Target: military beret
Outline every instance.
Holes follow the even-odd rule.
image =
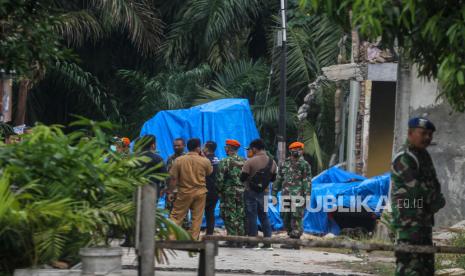
[[[240,143],[236,140],[232,139],[227,139],[226,141],[226,145],[237,147],[240,147]]]
[[[121,138],[122,143],[126,146],[129,146],[130,144],[130,139],[126,137],[122,137],[124,138]]]
[[[434,132],[436,129],[433,123],[427,119],[422,117],[415,117],[411,119],[410,119],[408,123],[408,127],[411,128],[422,128],[431,130]]]
[[[304,144],[300,142],[294,142],[290,144],[289,147],[290,150],[295,149],[304,149]]]

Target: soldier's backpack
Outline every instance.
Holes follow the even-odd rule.
[[[268,163],[265,168],[263,168],[259,170],[250,178],[249,185],[250,189],[258,193],[260,193],[264,191],[268,186],[271,180],[272,174],[271,175],[271,170],[273,162],[272,158],[268,157],[269,159]]]

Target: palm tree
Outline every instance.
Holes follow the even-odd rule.
[[[225,62],[237,59],[248,54],[243,51],[247,49],[244,44],[250,32],[249,28],[265,4],[263,1],[253,0],[232,0],[228,1],[206,0],[189,0],[184,2],[174,16],[175,20],[169,27],[166,40],[163,45],[162,52],[165,59],[168,64],[182,64],[194,68],[197,64],[207,62],[214,69],[219,69]]]
[[[155,55],[161,40],[163,24],[157,16],[157,11],[152,1],[142,0],[93,0],[82,2],[63,1],[56,1],[56,7],[63,12],[59,16],[59,20],[56,29],[70,46],[78,46],[89,40],[95,42],[109,35],[114,31],[124,33],[129,41],[142,53],[148,55]]]
[[[94,0],[85,2],[54,1],[53,9],[58,11],[55,31],[62,36],[69,47],[79,47],[88,41],[95,43],[110,36],[115,32],[123,33],[140,54],[148,57],[154,56],[160,45],[163,24],[157,17],[157,12],[154,5],[151,1],[139,0]],[[109,97],[101,87],[97,88],[90,84],[96,80],[90,81],[93,77],[76,63],[69,62],[58,62],[50,68],[53,74],[62,74],[62,78],[68,78],[70,83],[77,83],[81,86],[80,90],[89,96],[105,114],[111,111],[117,117],[116,109],[111,107],[114,103],[106,101]],[[34,80],[24,79],[20,81],[18,108],[15,124],[24,124],[28,93],[33,84],[41,80],[43,76]],[[96,93],[102,95],[101,99]]]

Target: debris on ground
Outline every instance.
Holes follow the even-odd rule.
[[[440,276],[454,276],[465,275],[465,270],[461,268],[452,268],[448,269],[444,269],[437,271],[436,271],[435,275]]]
[[[465,220],[464,220],[457,223],[450,227],[445,227],[440,229],[440,231],[436,232],[433,234],[433,238],[434,242],[438,245],[445,245],[447,244],[459,234],[461,233],[465,233]]]
[[[69,264],[65,262],[61,261],[55,261],[50,264],[53,268],[62,269],[69,269]]]

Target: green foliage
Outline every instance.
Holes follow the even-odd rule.
[[[296,13],[295,17],[290,19],[289,24],[288,53],[288,83],[289,91],[296,95],[300,95],[304,96],[308,90],[307,85],[314,81],[318,76],[322,74],[321,70],[323,67],[336,64],[339,51],[338,43],[344,34],[343,29],[324,16],[310,16]]]
[[[313,164],[317,163],[317,171],[322,171],[324,167],[324,162],[322,154],[317,135],[315,129],[312,124],[308,121],[301,122],[300,130],[300,134],[302,138],[300,140],[305,144],[304,153],[312,157],[317,162],[310,162]],[[313,171],[316,168],[312,168]]]
[[[253,19],[258,16],[260,5],[260,1],[254,0],[235,0],[229,1],[207,0],[199,1],[195,0],[184,1],[180,7],[174,17],[175,19],[174,23],[170,25],[166,40],[162,49],[163,55],[168,64],[172,63],[193,66],[206,61],[211,66],[216,69],[220,68],[225,62],[233,60],[243,54],[244,40],[247,34],[247,29],[250,25]]]
[[[130,124],[125,127],[131,129],[132,135],[137,135],[141,124],[159,111],[164,110],[184,108],[190,107],[197,94],[199,93],[201,87],[205,85],[211,77],[212,71],[208,65],[201,65],[190,70],[174,69],[160,73],[154,77],[150,77],[142,72],[130,70],[119,70],[117,74],[125,83],[128,89],[139,92],[137,97],[130,99],[135,102],[137,107],[134,111],[128,118]]]
[[[31,79],[43,74],[46,67],[54,62],[71,56],[69,50],[61,44],[59,35],[54,30],[54,26],[58,21],[57,15],[55,10],[51,8],[53,1],[44,0],[40,1],[14,0],[7,0],[5,1],[0,1],[0,25],[2,30],[0,33],[0,67],[8,71],[15,70],[18,75]]]
[[[113,32],[122,33],[142,55],[150,56],[155,54],[160,42],[162,30],[162,23],[157,17],[156,11],[153,2],[149,1],[129,0],[114,0],[106,1],[94,0],[82,2],[76,1],[54,1],[54,8],[59,9],[58,20],[54,30],[65,39],[70,45],[79,46],[88,41],[95,43],[109,35]]]
[[[75,261],[80,247],[109,244],[109,233],[119,229],[127,232],[134,227],[135,207],[133,196],[138,186],[148,184],[151,177],[162,179],[167,176],[154,174],[153,169],[145,170],[138,164],[144,161],[144,157],[130,156],[123,158],[108,151],[109,137],[105,134],[112,126],[107,122],[100,123],[82,118],[72,126],[81,129],[66,135],[59,126],[45,126],[41,125],[34,127],[31,134],[23,135],[20,143],[0,146],[0,165],[2,169],[0,180],[0,271],[11,271],[15,268],[47,263],[56,259]],[[157,222],[159,226],[158,238],[165,239],[171,234],[179,238],[189,238],[188,234],[161,215],[157,214]]]
[[[67,89],[68,93],[78,93],[90,99],[92,103],[96,106],[104,118],[113,118],[113,121],[117,121],[119,116],[119,111],[116,106],[116,102],[110,98],[110,97],[103,86],[95,76],[90,73],[85,71],[76,63],[62,62],[56,62],[51,68],[49,76],[55,80],[55,82],[61,82],[63,86]]]
[[[160,44],[153,43],[151,48],[156,55],[152,58],[144,58],[145,52],[125,40],[128,30],[117,23],[112,26],[107,21],[110,15],[130,21],[129,11],[132,1],[115,0],[107,5],[98,5],[98,1],[90,1],[86,4],[58,2],[58,6],[63,12],[57,29],[80,56],[80,62],[61,62],[55,65],[44,82],[32,92],[33,107],[39,120],[49,123],[69,124],[69,114],[79,114],[96,119],[109,119],[122,125],[119,135],[132,136],[137,135],[143,122],[161,110],[183,108],[217,99],[233,97],[249,99],[260,134],[274,152],[279,110],[279,57],[280,51],[275,42],[281,19],[277,18],[279,3],[272,1],[218,1],[214,0],[196,1],[152,1],[145,9],[155,26],[165,25],[164,38]],[[321,68],[336,63],[339,50],[338,43],[345,31],[329,17],[309,15],[298,9],[298,0],[290,0],[289,5],[288,20],[287,113],[288,141],[297,140],[296,111],[308,89],[307,85],[321,74]],[[330,116],[334,105],[331,99],[335,89],[330,87],[321,95],[308,118],[315,128],[316,136],[320,141],[322,156],[333,151],[333,120]],[[140,33],[141,39],[147,34]],[[130,5],[125,9],[120,5]]]
[[[381,36],[387,45],[394,46],[396,39],[405,56],[413,63],[418,65],[420,76],[437,79],[442,88],[442,95],[454,109],[461,112],[465,111],[465,68],[464,64],[465,50],[463,43],[465,36],[465,4],[461,1],[448,1],[426,2],[422,1],[364,0],[343,0],[317,1],[301,0],[301,5],[315,11],[325,13],[334,18],[344,18],[343,25],[347,27],[348,17],[348,10],[352,9],[353,17],[352,25],[358,28],[363,35],[370,39],[374,39]]]
[[[0,122],[0,139],[4,140],[6,138],[11,135],[14,135],[15,133],[13,129],[10,125],[6,124],[7,123]]]

